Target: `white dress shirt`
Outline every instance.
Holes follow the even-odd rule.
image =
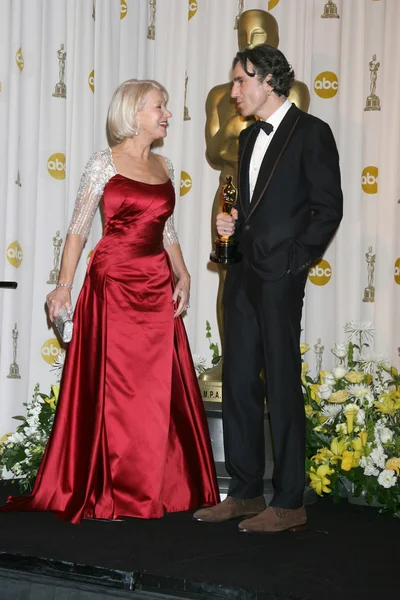
[[[250,162],[249,173],[249,179],[250,203],[251,201],[256,184],[260,168],[266,151],[281,122],[288,111],[292,107],[292,103],[287,98],[286,100],[279,109],[274,112],[266,121],[266,122],[271,124],[274,129],[268,136],[262,129],[260,130],[254,146]]]

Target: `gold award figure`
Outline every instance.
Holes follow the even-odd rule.
[[[367,98],[366,102],[365,111],[381,111],[380,98],[376,94],[376,87],[378,71],[381,63],[376,61],[376,54],[374,54],[371,61],[369,62],[370,80],[370,94]]]
[[[211,238],[213,243],[217,236],[215,224],[216,216],[220,211],[220,191],[229,175],[235,181],[237,174],[238,146],[238,139],[241,131],[251,125],[256,120],[252,117],[243,117],[238,113],[235,100],[231,98],[232,81],[216,86],[210,90],[206,103],[206,143],[207,157],[211,165],[216,169],[220,170],[219,186],[216,192],[212,209],[211,226]],[[271,13],[264,10],[246,10],[239,15],[238,26],[238,45],[240,50],[263,43],[267,43],[275,47],[279,45],[279,32],[278,23]],[[296,80],[290,91],[289,100],[302,110],[306,112],[309,108],[310,98],[308,87],[302,82]],[[227,269],[226,265],[219,263],[218,267],[219,275],[219,285],[217,299],[217,318],[222,350],[223,354],[223,318],[222,295]],[[222,366],[221,361],[218,365],[199,378],[201,386],[203,379],[212,379],[221,383]]]
[[[64,50],[64,44],[60,44],[60,48],[57,52],[59,63],[59,81],[55,87],[55,92],[51,95],[58,98],[66,98],[65,70],[65,65],[67,53]]]
[[[12,329],[13,347],[13,361],[10,366],[10,371],[6,378],[15,379],[21,379],[19,371],[19,366],[17,363],[17,355],[18,337],[19,333],[18,330],[16,322],[13,331]]]
[[[339,14],[337,12],[337,7],[333,0],[328,0],[324,7],[324,12],[322,16],[321,14],[321,18],[340,18]]]
[[[241,257],[238,252],[238,244],[233,235],[218,236],[215,242],[215,251],[211,253],[210,258],[211,262],[226,264],[231,264],[240,261]],[[221,198],[220,207],[222,212],[230,215],[236,201],[237,191],[232,182],[232,176],[226,176],[226,183],[221,190]]]
[[[374,278],[375,262],[375,254],[372,253],[372,246],[369,246],[368,251],[365,255],[366,263],[367,261],[368,284],[364,291],[364,295],[363,302],[374,302],[375,298]]]

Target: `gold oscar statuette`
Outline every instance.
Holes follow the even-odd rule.
[[[324,12],[321,16],[321,18],[336,18],[336,19],[340,18],[340,17],[337,11],[337,7],[333,0],[328,0],[324,7]]]
[[[13,347],[13,361],[10,366],[9,375],[8,373],[7,378],[14,379],[21,379],[19,371],[19,366],[17,363],[17,353],[18,337],[19,333],[18,331],[17,324],[16,322],[13,331],[12,329]]]
[[[60,44],[60,48],[57,52],[59,63],[59,81],[55,87],[55,91],[52,95],[53,97],[62,98],[66,98],[65,70],[66,54],[64,50],[64,44]]]
[[[60,272],[59,268],[59,264],[61,248],[63,240],[60,236],[60,231],[57,231],[55,237],[53,237],[53,269],[50,271],[49,276],[48,284],[56,285],[58,283]]]
[[[376,95],[376,91],[377,75],[381,63],[376,61],[376,55],[374,54],[371,61],[369,62],[370,80],[370,95],[367,97],[365,106],[364,111],[381,111],[380,98]]]
[[[238,243],[234,235],[218,235],[215,241],[215,250],[210,255],[210,259],[212,262],[225,264],[225,265],[235,263],[241,261],[241,256],[238,250]],[[230,215],[236,201],[237,191],[232,182],[232,176],[226,176],[226,183],[221,190],[221,211],[225,214]]]
[[[366,260],[367,264],[368,280],[368,284],[364,291],[364,295],[363,302],[374,302],[375,298],[374,278],[375,262],[375,254],[372,253],[372,246],[369,246],[368,251],[365,255]]]
[[[149,24],[148,29],[147,38],[150,40],[155,40],[155,32],[156,10],[156,0],[149,0],[150,16],[150,26]]]

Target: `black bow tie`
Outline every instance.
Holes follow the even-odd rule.
[[[258,132],[262,129],[267,135],[271,135],[270,134],[273,130],[274,129],[272,124],[261,120],[257,120],[254,126],[256,131]]]

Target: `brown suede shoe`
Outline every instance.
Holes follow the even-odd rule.
[[[297,509],[286,509],[268,506],[263,512],[252,518],[242,521],[239,525],[239,531],[247,533],[276,533],[289,530],[296,531],[304,529],[307,520],[306,513],[304,506]]]
[[[194,513],[193,518],[196,520],[204,522],[221,522],[240,517],[245,516],[255,515],[262,512],[265,508],[265,500],[263,496],[251,499],[240,499],[229,496],[227,498],[217,505],[199,510]]]

